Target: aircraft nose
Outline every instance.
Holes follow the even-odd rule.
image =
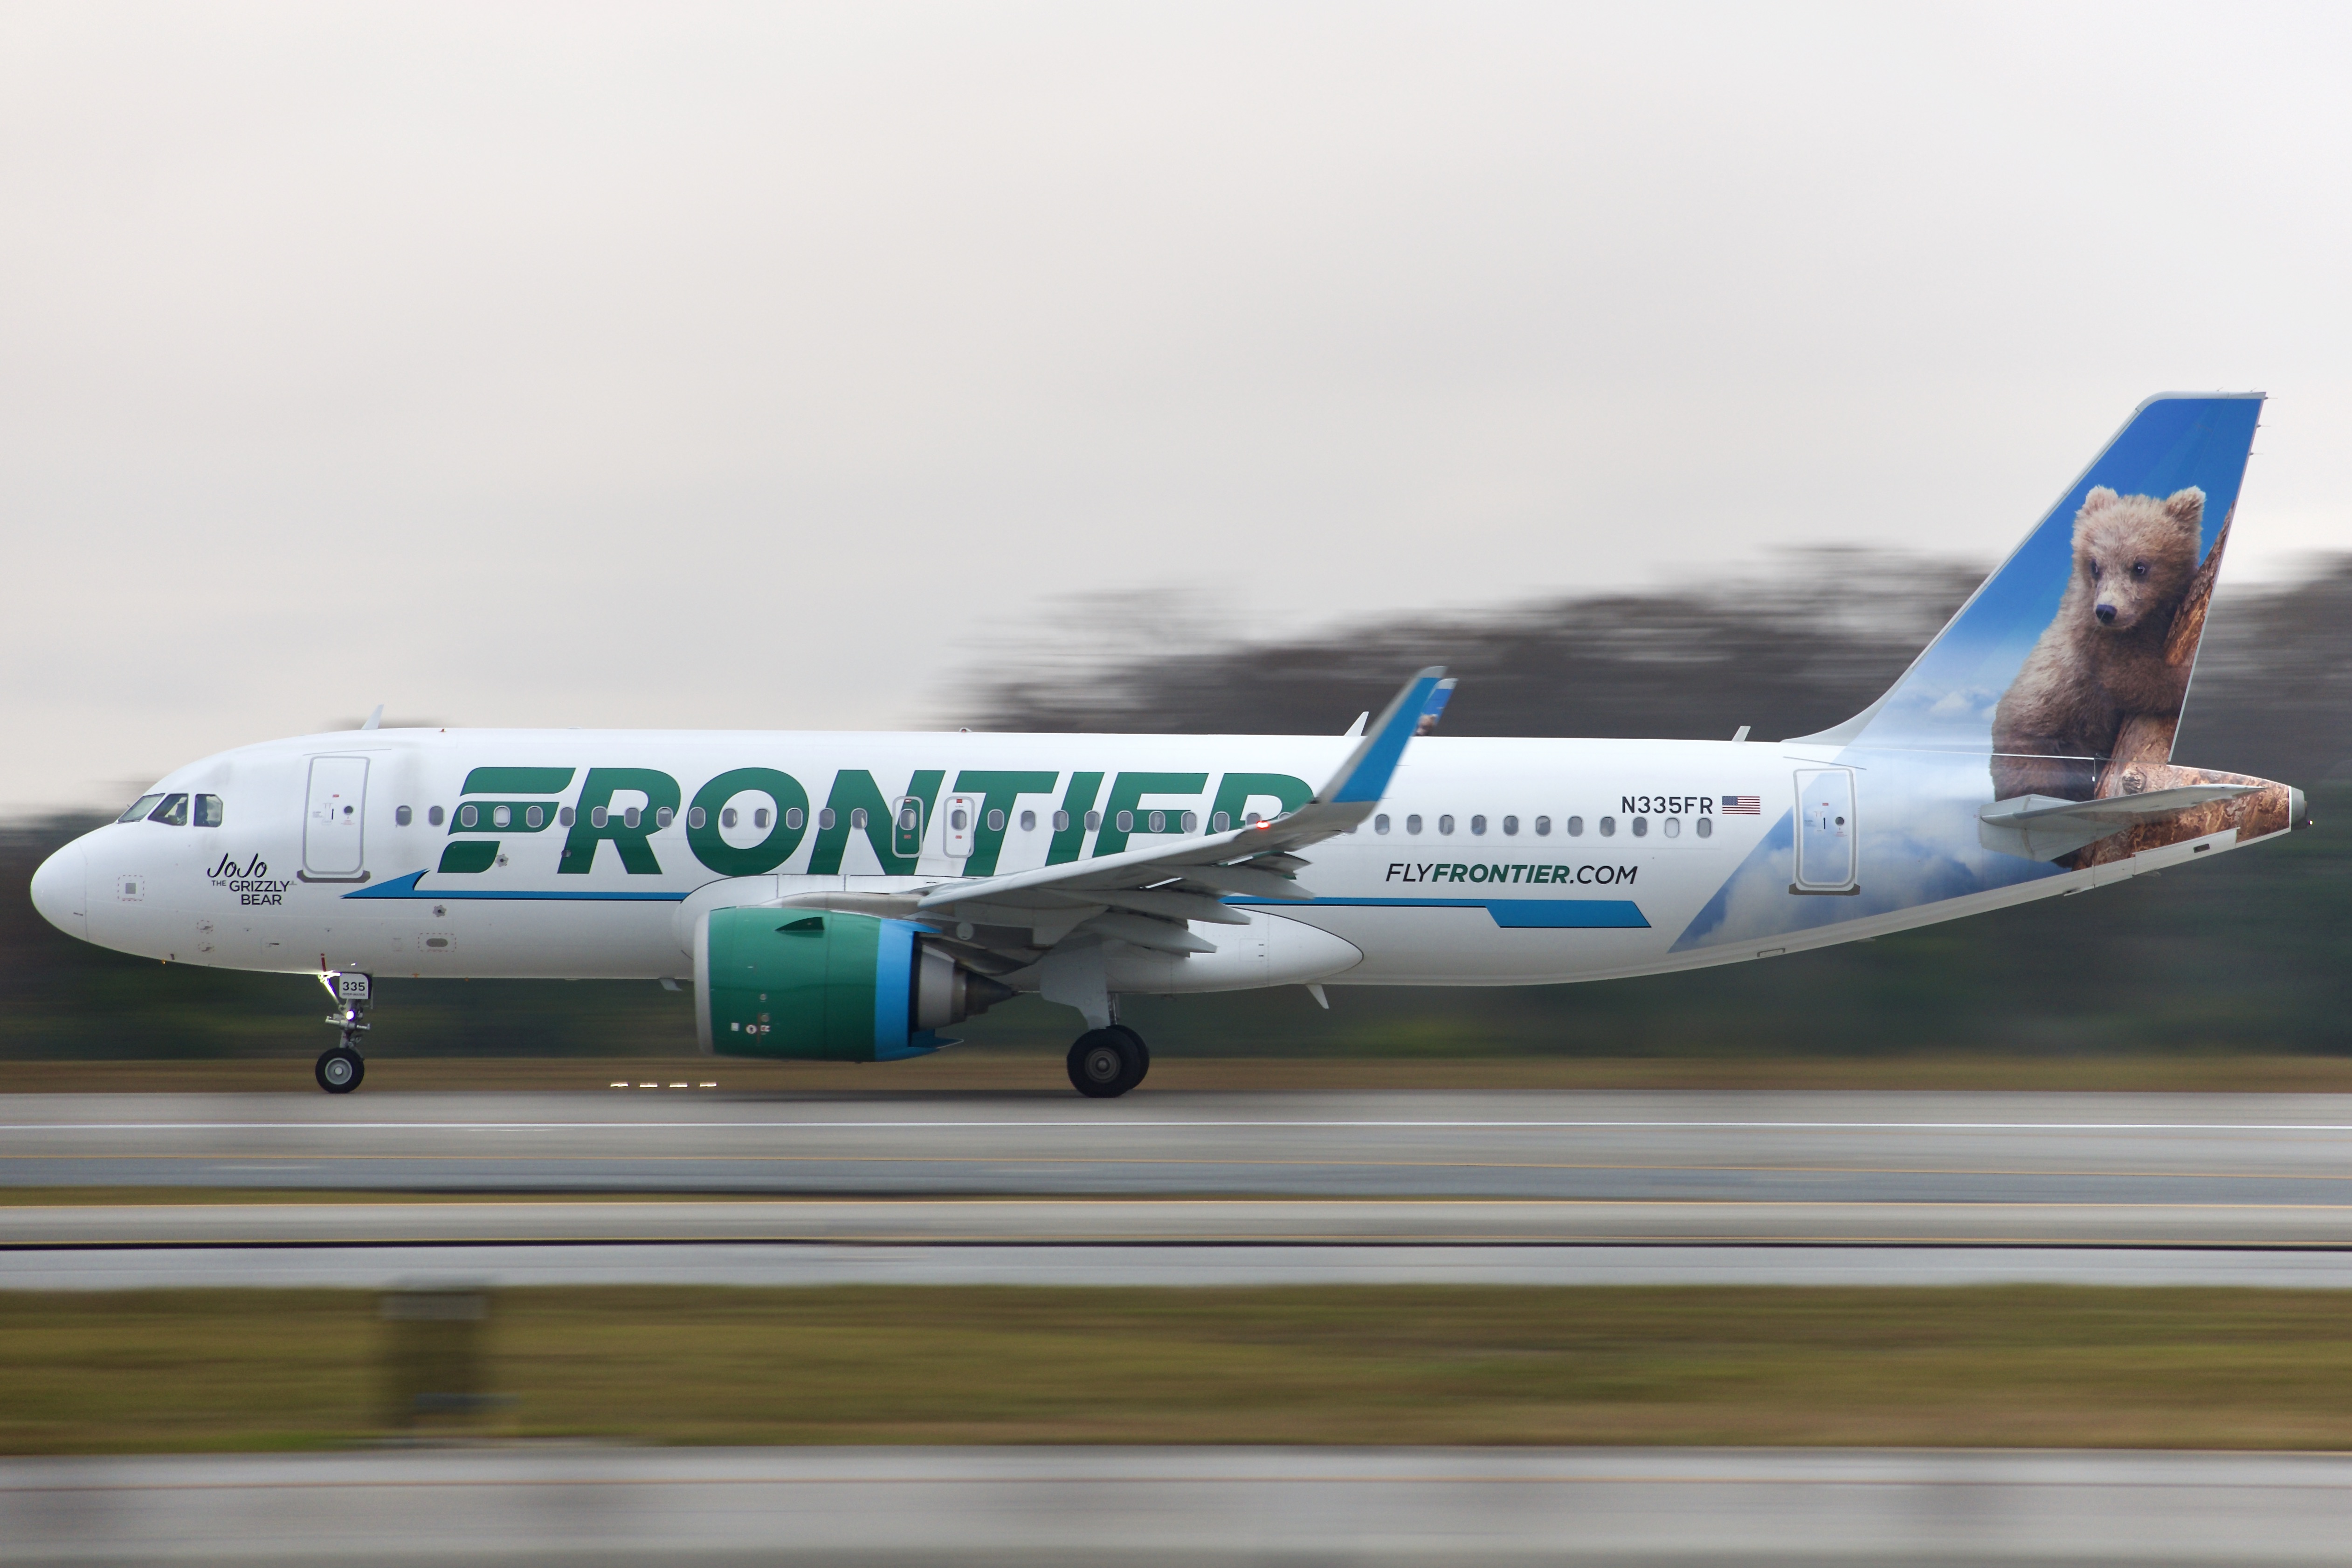
[[[29,889],[31,900],[38,913],[52,925],[78,938],[87,940],[87,854],[84,845],[79,840],[55,852],[34,872]]]

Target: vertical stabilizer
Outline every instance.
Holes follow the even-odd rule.
[[[2163,394],[2146,402],[2010,557],[1979,588],[1895,685],[1861,716],[1808,740],[1857,747],[1980,752],[1987,757],[1994,799],[2091,800],[2126,765],[2168,763],[2263,401],[2260,394]]]

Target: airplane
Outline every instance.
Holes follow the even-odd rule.
[[[858,1061],[914,1059],[954,1042],[939,1032],[1024,992],[1076,1010],[1084,1024],[1066,1058],[1070,1082],[1087,1097],[1117,1098],[1145,1080],[1149,1045],[1119,1019],[1120,998],[1287,987],[1370,986],[1535,985],[1653,974],[1790,954],[2084,890],[2231,850],[2305,822],[2302,792],[2263,779],[2174,764],[2171,747],[2263,397],[2180,393],[2148,399],[1883,697],[1841,726],[1777,741],[1453,737],[1429,734],[1454,684],[1433,667],[1407,680],[1376,719],[1339,736],[386,729],[366,727],[233,748],[180,768],[38,868],[29,892],[43,916],[79,939],[172,963],[316,976],[333,998],[336,1040],[315,1063],[322,1090],[356,1090],[377,976],[624,978],[690,986],[701,1048],[731,1056]]]

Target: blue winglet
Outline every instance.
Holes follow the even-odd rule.
[[[1384,794],[1407,743],[1413,737],[1445,675],[1443,666],[1433,666],[1419,673],[1391,702],[1318,800],[1322,804],[1373,803]]]

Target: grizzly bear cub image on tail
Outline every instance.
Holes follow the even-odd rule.
[[[2189,664],[2168,661],[2166,649],[2177,612],[2197,578],[2204,494],[2192,486],[2166,497],[2124,496],[2102,486],[2091,490],[2074,522],[2073,571],[2057,612],[1995,708],[1991,770],[1998,799],[2036,794],[2078,800],[2089,799],[2125,721],[2137,716],[2176,720],[2186,695]]]

